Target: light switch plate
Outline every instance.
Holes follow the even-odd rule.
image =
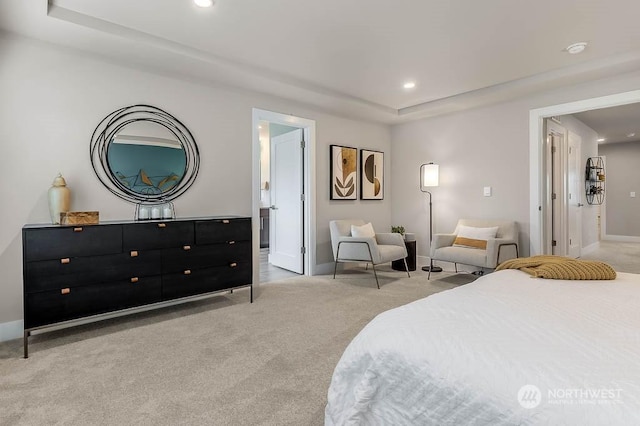
[[[636,192],[630,192],[630,197],[635,198],[636,196]]]
[[[492,194],[492,188],[489,186],[485,187],[484,186],[484,191],[483,193],[485,197],[490,197]]]

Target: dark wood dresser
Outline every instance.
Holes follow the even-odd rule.
[[[67,226],[51,225],[26,225],[23,229],[24,309],[24,356],[28,358],[28,338],[31,331],[88,317],[98,320],[106,314],[138,307],[160,307],[178,299],[187,301],[201,295],[250,286],[250,301],[253,302],[252,270],[252,235],[251,218],[239,217],[211,217],[153,221],[138,221],[106,222],[96,225]]]

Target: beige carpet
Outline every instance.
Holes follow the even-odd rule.
[[[297,277],[263,285],[254,304],[248,303],[248,290],[170,308],[33,336],[31,340],[29,360],[21,359],[21,339],[0,344],[0,424],[58,424],[87,425],[101,424],[156,425],[201,424],[230,425],[323,425],[326,394],[334,368],[349,341],[378,313],[440,291],[472,281],[475,277],[465,274],[439,273],[436,280],[427,281],[425,272],[416,271],[410,279],[403,273],[381,268],[381,289],[377,290],[370,271],[348,271],[335,280],[330,277]]]

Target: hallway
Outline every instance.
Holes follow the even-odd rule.
[[[581,259],[588,260],[599,260],[608,263],[617,271],[621,272],[640,273],[640,243],[635,243],[612,241],[600,241],[600,248],[592,253],[581,257]]]

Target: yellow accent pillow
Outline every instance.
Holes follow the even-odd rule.
[[[457,247],[462,247],[482,249],[486,249],[487,244],[487,240],[495,238],[499,227],[481,228],[460,225],[458,228],[458,233],[453,245]]]

